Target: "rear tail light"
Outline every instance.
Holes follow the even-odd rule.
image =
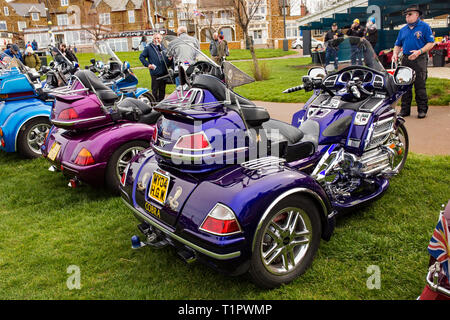
[[[200,132],[198,133],[182,136],[180,137],[176,143],[174,148],[178,149],[189,150],[199,150],[210,149],[211,147],[207,137],[205,133],[204,132]]]
[[[5,148],[5,144],[6,145],[4,140],[3,137],[0,141],[1,146],[4,148]]]
[[[76,111],[72,108],[67,108],[69,109],[64,109],[63,111],[59,113],[58,119],[61,120],[68,120],[77,119],[78,117],[78,115]]]
[[[152,134],[152,142],[155,143],[156,143],[158,134],[158,128],[156,125]]]
[[[218,203],[210,212],[201,225],[200,230],[216,235],[222,236],[226,236],[241,232],[241,228],[233,211],[225,205]]]
[[[83,148],[78,154],[74,162],[75,164],[83,166],[90,165],[95,163],[94,158],[93,158],[91,153],[85,148]]]

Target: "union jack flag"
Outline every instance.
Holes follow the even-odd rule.
[[[450,279],[449,274],[450,249],[449,240],[449,235],[447,219],[441,214],[437,225],[429,244],[428,248],[428,252],[440,263],[444,270],[448,279]]]
[[[199,11],[195,9],[194,11],[193,9],[193,14],[196,16],[204,16],[204,14]]]

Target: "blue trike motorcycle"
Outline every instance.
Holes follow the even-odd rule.
[[[0,72],[0,150],[8,152],[18,152],[22,155],[29,158],[39,157],[41,153],[40,147],[44,141],[46,135],[51,126],[49,118],[53,101],[43,92],[42,85],[40,81],[40,74],[26,67],[18,60],[14,58],[7,61],[3,60]]]
[[[398,67],[393,75],[388,74],[379,62],[371,46],[365,39],[347,37],[333,44],[339,53],[339,69],[312,67],[302,79],[303,84],[286,90],[287,93],[300,90],[313,91],[312,96],[300,110],[294,114],[290,124],[271,118],[267,111],[234,92],[231,88],[246,77],[226,62],[220,67],[210,61],[191,66],[194,71],[188,77],[180,67],[180,81],[190,83],[190,90],[180,99],[165,99],[154,109],[162,113],[151,148],[137,155],[123,171],[121,193],[126,205],[140,222],[139,228],[146,238],[142,241],[135,235],[131,244],[136,248],[146,245],[160,247],[170,244],[175,247],[182,258],[187,261],[201,260],[213,268],[236,275],[249,272],[255,283],[266,288],[272,288],[291,281],[301,275],[311,265],[321,239],[330,240],[338,214],[346,210],[375,199],[388,189],[390,178],[400,172],[406,162],[408,151],[408,135],[402,118],[397,116],[393,106],[403,93],[410,89],[415,77],[414,71],[406,67]],[[363,56],[361,65],[351,65],[351,48],[356,44]]]

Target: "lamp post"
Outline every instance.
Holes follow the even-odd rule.
[[[288,41],[286,37],[287,36],[286,29],[286,0],[283,0],[283,8],[282,6],[283,14],[283,24],[284,30],[283,47],[283,51],[288,51],[289,49]]]

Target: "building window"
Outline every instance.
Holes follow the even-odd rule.
[[[129,10],[128,13],[128,17],[129,23],[135,23],[135,11],[133,10]]]
[[[169,18],[173,18],[173,15],[174,17],[173,11],[168,11],[168,16]]]
[[[0,30],[7,30],[7,26],[6,21],[0,21]]]
[[[26,25],[26,21],[18,21],[18,29],[20,32],[27,27]]]
[[[168,26],[171,28],[175,27],[174,26],[174,20],[169,20],[169,22]]]
[[[110,13],[103,13],[99,15],[99,21],[100,25],[110,25],[111,23],[110,17]]]
[[[67,0],[61,0],[61,5],[62,7],[67,6],[69,5],[69,1]]]
[[[112,50],[117,52],[122,51],[128,51],[128,39],[126,38],[111,38],[113,39],[108,39],[108,42]]]
[[[9,9],[6,5],[4,8],[4,14],[5,16],[9,16]]]
[[[68,15],[66,14],[61,14],[57,15],[57,22],[58,26],[64,26],[68,25]]]
[[[39,19],[39,13],[35,12],[32,12],[31,15],[33,21],[38,21]]]

